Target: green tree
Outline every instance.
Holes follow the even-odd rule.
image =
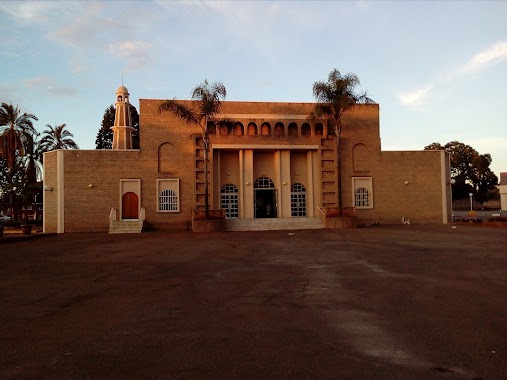
[[[452,187],[453,199],[461,199],[468,198],[470,192],[473,193],[477,201],[482,203],[490,199],[492,194],[491,190],[495,189],[498,184],[498,178],[490,169],[492,159],[490,154],[479,154],[472,146],[456,141],[452,141],[444,145],[436,142],[424,147],[425,150],[445,150],[450,154],[451,172],[451,177],[455,182]]]
[[[74,135],[66,129],[66,124],[57,125],[53,128],[51,125],[47,124],[46,127],[47,129],[43,131],[43,136],[40,142],[41,149],[46,152],[59,149],[78,149],[78,145],[73,140]]]
[[[101,127],[97,134],[95,143],[96,145],[96,149],[112,149],[113,132],[110,128],[114,126],[115,116],[115,108],[112,104],[105,110],[101,125]],[[131,104],[130,110],[132,119],[132,125],[134,129],[132,136],[133,140],[132,141],[134,149],[140,149],[139,128],[139,115],[136,108]]]
[[[343,206],[342,203],[342,181],[341,158],[340,140],[342,135],[343,127],[342,117],[345,112],[359,104],[371,104],[375,102],[369,97],[366,92],[362,93],[356,92],[356,88],[360,83],[358,78],[354,73],[349,73],[343,76],[337,69],[333,69],[329,74],[327,82],[322,82],[318,81],[313,84],[313,93],[317,101],[311,118],[316,118],[326,116],[331,123],[337,137],[338,155],[337,159],[338,179],[338,206],[341,215]]]
[[[159,106],[159,112],[168,111],[172,113],[177,117],[185,122],[199,126],[201,131],[204,155],[205,189],[205,208],[206,218],[209,218],[209,175],[208,170],[210,146],[211,146],[210,135],[211,130],[216,130],[221,123],[226,124],[229,129],[233,123],[228,120],[218,118],[222,103],[226,96],[226,87],[220,82],[216,82],[209,84],[206,80],[193,89],[191,99],[197,101],[192,105],[195,107],[188,107],[180,103],[174,99],[165,101]]]
[[[43,151],[39,140],[40,134],[37,132],[27,135],[24,142],[25,150],[25,154],[22,159],[22,163],[24,168],[26,181],[28,184],[35,183],[42,178],[42,155]]]
[[[6,188],[9,192],[9,204],[12,211],[14,199],[14,185],[15,175],[18,171],[18,158],[24,156],[24,142],[28,135],[35,133],[33,125],[33,121],[38,119],[33,114],[22,113],[18,106],[14,107],[12,104],[2,103],[0,109],[0,157],[4,157],[7,170],[7,176],[6,181],[10,187]]]

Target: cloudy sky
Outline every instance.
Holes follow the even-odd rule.
[[[426,2],[264,1],[138,1],[66,1],[60,2],[0,1],[0,101],[16,104],[40,118],[35,127],[41,132],[47,124],[66,124],[81,148],[92,150],[105,108],[114,103],[115,91],[123,78],[131,96],[131,102],[138,108],[138,98],[189,98],[191,89],[205,79],[224,82],[228,92],[227,100],[312,102],[312,82],[326,79],[332,68],[357,74],[361,81],[361,90],[367,90],[373,99],[380,104],[382,145],[384,150],[418,150],[433,142],[461,141],[493,157],[492,169],[497,173],[507,170],[507,1]]]

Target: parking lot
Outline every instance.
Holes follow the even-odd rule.
[[[350,230],[239,232],[206,234],[180,233],[145,233],[137,235],[70,234],[26,241],[14,241],[0,245],[0,378],[156,379],[219,378],[429,379],[507,379],[507,230],[474,226],[412,226],[380,226]]]

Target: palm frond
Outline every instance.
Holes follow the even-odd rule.
[[[159,107],[159,114],[163,111],[168,111],[172,113],[177,117],[182,120],[186,121],[187,123],[200,124],[200,118],[193,110],[182,104],[177,102],[174,98],[173,100],[168,100],[163,102]]]

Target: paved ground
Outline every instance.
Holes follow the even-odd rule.
[[[172,234],[152,233],[136,235],[75,234],[28,241],[18,241],[0,245],[0,378],[71,378],[75,379],[118,378],[161,379],[211,378],[456,379],[507,379],[507,230],[472,226],[412,226],[386,226],[340,231],[297,231],[292,235],[282,231],[211,234],[176,233]]]

